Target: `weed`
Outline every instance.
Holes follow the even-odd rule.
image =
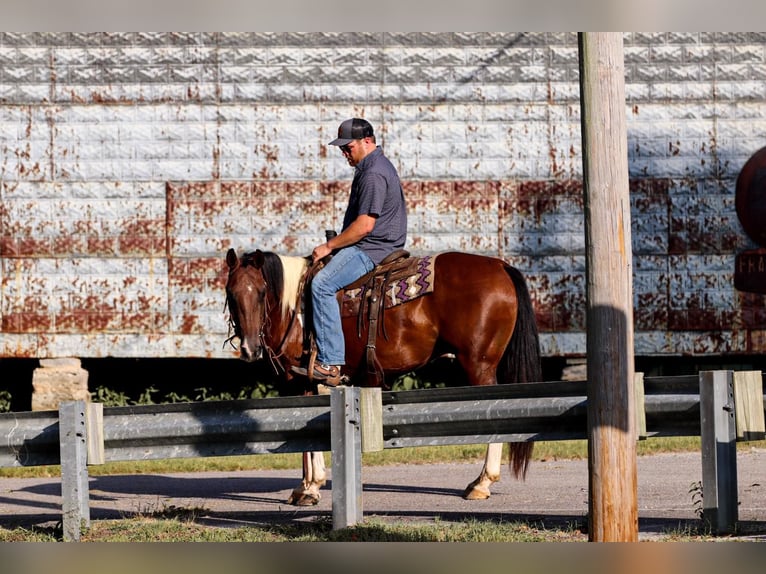
[[[101,403],[105,406],[149,405],[188,402],[200,402],[267,398],[279,396],[278,391],[269,385],[262,383],[257,383],[253,386],[247,386],[240,389],[236,396],[230,392],[224,391],[214,393],[208,387],[199,387],[194,389],[195,393],[192,397],[172,391],[168,392],[162,397],[155,397],[161,391],[153,386],[144,389],[135,399],[122,391],[118,391],[102,386],[98,386],[95,391],[91,392],[91,398],[93,402]],[[0,391],[0,413],[3,408],[3,391]],[[8,405],[10,408],[10,395],[8,395]]]
[[[160,500],[154,505],[148,505],[137,510],[136,515],[144,518],[177,520],[181,522],[188,523],[194,522],[199,518],[209,512],[209,509],[202,506],[194,506],[188,507],[171,504]]]
[[[11,412],[11,401],[12,397],[10,392],[6,390],[0,390],[0,412]]]
[[[152,518],[172,519],[181,521],[182,522],[194,522],[199,518],[209,512],[205,507],[186,507],[173,505],[171,504],[155,511],[151,515]]]
[[[158,393],[158,389],[151,386],[146,389],[140,394],[136,404],[141,405],[151,405],[156,404],[151,395]]]
[[[115,391],[106,387],[100,386],[91,394],[92,400],[95,402],[101,403],[105,406],[124,406],[129,404],[129,397],[123,392],[119,391]]]
[[[701,520],[704,518],[703,490],[702,481],[696,481],[691,483],[689,491],[691,497],[695,515]]]

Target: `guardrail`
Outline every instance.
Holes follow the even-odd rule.
[[[361,452],[365,450],[410,446],[574,439],[587,439],[587,382],[581,381],[469,387],[381,393],[379,389],[337,388],[328,396],[300,397],[106,408],[81,401],[63,403],[58,411],[0,414],[0,433],[7,438],[0,447],[0,466],[29,466],[61,463],[64,540],[79,540],[81,528],[89,526],[87,465],[118,461],[332,450],[333,526],[338,529],[362,521]],[[716,532],[732,532],[737,519],[736,439],[762,439],[764,414],[763,382],[760,372],[707,371],[698,376],[655,378],[636,377],[636,426],[638,438],[661,436],[702,436],[704,515]]]

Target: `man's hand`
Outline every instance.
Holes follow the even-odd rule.
[[[364,214],[357,217],[348,228],[344,229],[341,233],[327,242],[315,247],[312,253],[313,262],[320,260],[331,253],[335,249],[340,249],[349,245],[353,245],[369,234],[374,229],[378,215],[372,215]],[[335,246],[331,247],[329,244],[331,240]]]
[[[324,243],[314,248],[312,255],[313,262],[315,263],[330,254],[332,250],[327,243]]]

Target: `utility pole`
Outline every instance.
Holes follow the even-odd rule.
[[[623,42],[621,33],[579,33],[579,42],[585,228],[587,303],[586,327],[587,363],[589,489],[589,540],[598,542],[637,541],[638,534],[636,436],[635,432],[632,269],[631,231],[625,102]]]

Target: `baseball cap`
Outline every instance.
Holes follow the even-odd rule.
[[[339,126],[337,139],[331,141],[328,145],[344,146],[354,140],[361,139],[365,137],[372,137],[374,134],[371,124],[366,120],[359,118],[354,118],[343,121]]]

